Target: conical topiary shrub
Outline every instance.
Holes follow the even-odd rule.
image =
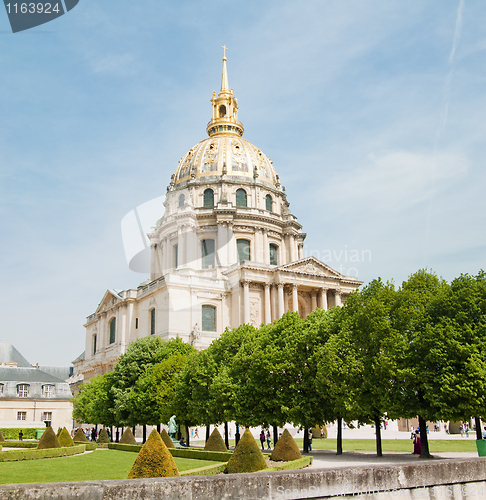
[[[66,428],[64,427],[61,432],[58,438],[61,447],[67,447],[74,446],[74,442]]]
[[[157,431],[154,429],[140,451],[128,475],[128,479],[135,478],[169,477],[180,476],[178,469],[170,452]]]
[[[82,428],[78,428],[74,436],[73,441],[76,442],[88,442],[88,440]]]
[[[211,434],[208,440],[205,445],[204,450],[209,451],[215,451],[228,452],[227,448],[221,435],[217,429],[215,428]]]
[[[165,429],[163,429],[160,434],[161,438],[166,446],[168,447],[166,448],[175,448],[175,446],[172,440]]]
[[[103,428],[100,432],[97,441],[97,443],[109,443],[110,441],[106,428]]]
[[[285,429],[281,437],[279,438],[271,455],[270,454],[270,459],[274,461],[288,461],[297,459],[302,458],[301,454],[297,445],[295,441],[287,429]]]
[[[57,431],[56,435],[59,439],[59,437],[61,433],[62,429],[60,426]]]
[[[47,427],[40,439],[38,445],[37,449],[61,448],[61,446],[57,437],[52,428],[53,427]]]
[[[0,432],[0,442],[4,442],[5,440],[1,431]]]
[[[232,456],[228,462],[227,467],[227,473],[238,473],[255,472],[267,468],[267,465],[260,449],[257,443],[248,428],[247,428],[244,433],[234,451]]]
[[[133,444],[137,444],[136,440],[131,429],[128,427],[124,432],[119,442],[119,444],[128,444],[132,445]]]

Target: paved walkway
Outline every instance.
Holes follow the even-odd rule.
[[[440,453],[434,454],[434,458],[430,459],[422,459],[411,453],[384,453],[382,457],[377,457],[375,453],[349,452],[344,451],[342,455],[336,455],[335,451],[321,450],[315,450],[310,453],[313,457],[313,464],[309,467],[313,469],[336,468],[372,465],[382,465],[404,463],[412,463],[463,458],[478,458],[477,452],[465,452],[461,453],[455,452]]]

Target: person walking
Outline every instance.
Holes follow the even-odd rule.
[[[415,431],[414,440],[413,439],[414,449],[413,454],[421,455],[421,443],[419,431],[417,431],[419,430]]]
[[[271,437],[270,432],[271,431],[267,430],[266,437],[267,445],[267,449],[270,450],[271,450]]]
[[[308,438],[309,451],[312,451],[312,440],[313,436],[312,435],[312,431],[309,431]]]
[[[19,441],[23,441],[23,432],[24,431],[20,430],[19,435]]]
[[[263,452],[264,450],[265,434],[263,429],[262,428],[260,435],[260,438],[262,450]]]

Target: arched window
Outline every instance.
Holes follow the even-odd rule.
[[[219,117],[225,117],[226,115],[226,106],[224,105],[220,105],[219,110]]]
[[[183,194],[182,193],[179,197],[179,208],[180,208],[184,207],[185,201],[185,195]]]
[[[204,191],[204,207],[214,207],[214,191],[211,189],[209,188]]]
[[[247,207],[247,195],[245,190],[240,188],[236,192],[236,206],[239,207]]]
[[[150,334],[153,335],[155,334],[155,308],[154,308],[150,310]]]
[[[94,334],[93,337],[93,355],[95,355],[97,351],[97,334]]]
[[[216,307],[209,305],[202,305],[202,331],[206,331],[215,332],[216,330]]]
[[[115,343],[116,333],[116,318],[114,318],[110,321],[109,326],[110,324],[110,336],[109,343],[111,344]]]
[[[270,265],[278,265],[278,257],[277,259],[278,252],[278,248],[276,245],[272,244],[269,245]]]
[[[201,241],[202,251],[202,269],[210,269],[215,267],[215,243],[214,239],[206,239]]]
[[[238,239],[237,242],[237,246],[238,262],[249,261],[251,260],[250,249],[250,241],[242,239]]]
[[[273,210],[273,201],[271,195],[267,194],[265,199],[266,203],[266,210],[272,212]]]

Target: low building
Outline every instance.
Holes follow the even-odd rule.
[[[56,429],[60,427],[72,428],[72,405],[70,401],[71,395],[69,384],[64,380],[31,365],[10,342],[0,342],[0,428],[42,428],[50,424]],[[65,373],[60,368],[59,373]]]

